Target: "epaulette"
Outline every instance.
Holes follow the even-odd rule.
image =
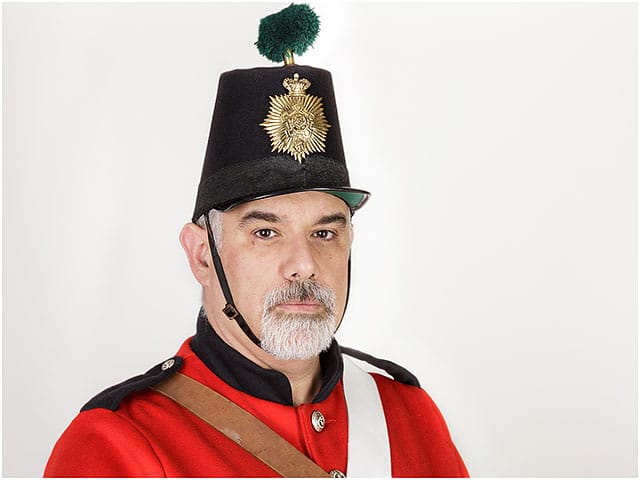
[[[108,388],[95,396],[82,407],[81,411],[84,411],[99,408],[109,409],[113,411],[117,410],[122,400],[129,395],[133,393],[138,392],[155,385],[168,378],[179,371],[183,363],[183,359],[179,356],[175,356],[155,366],[145,373]]]
[[[342,353],[367,363],[379,369],[383,370],[393,377],[393,379],[402,383],[418,387],[421,387],[418,378],[403,367],[391,361],[383,359],[379,359],[368,354],[348,347],[340,347]]]

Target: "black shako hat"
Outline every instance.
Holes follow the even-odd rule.
[[[241,203],[261,198],[302,191],[324,191],[342,198],[354,212],[367,201],[370,195],[367,191],[351,188],[343,148],[331,74],[327,70],[306,66],[288,64],[283,66],[233,70],[223,73],[220,77],[208,142],[192,221],[196,220],[212,209],[227,210]],[[293,62],[293,56],[290,50],[284,61]]]

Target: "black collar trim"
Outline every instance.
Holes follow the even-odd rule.
[[[191,348],[209,369],[226,383],[236,389],[255,397],[289,406],[293,406],[293,401],[291,387],[286,376],[280,372],[263,368],[250,361],[224,342],[210,325],[202,307],[198,317],[196,334],[191,341]],[[311,403],[324,401],[330,394],[342,376],[343,370],[343,362],[338,343],[334,339],[329,349],[320,355],[320,360],[323,376],[323,380],[320,390]]]

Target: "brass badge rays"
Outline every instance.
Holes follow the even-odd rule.
[[[300,163],[309,153],[325,151],[325,141],[327,132],[330,126],[325,117],[321,97],[307,95],[306,90],[311,85],[310,81],[304,78],[299,78],[299,74],[295,73],[293,78],[285,78],[282,85],[290,92],[286,95],[270,96],[270,108],[267,116],[260,126],[264,127],[271,139],[272,151],[283,152],[290,154]]]

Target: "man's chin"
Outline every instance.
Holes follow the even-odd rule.
[[[321,353],[329,348],[333,340],[335,325],[334,317],[324,312],[320,314],[312,313],[290,314],[280,315],[274,309],[262,319],[262,348],[275,357],[282,360],[304,360],[316,357]]]
[[[318,350],[313,350],[309,349],[309,351],[301,352],[297,349],[279,348],[274,351],[271,351],[264,348],[266,352],[279,360],[286,361],[303,361],[318,357],[322,353],[330,348],[331,342],[326,347]]]

